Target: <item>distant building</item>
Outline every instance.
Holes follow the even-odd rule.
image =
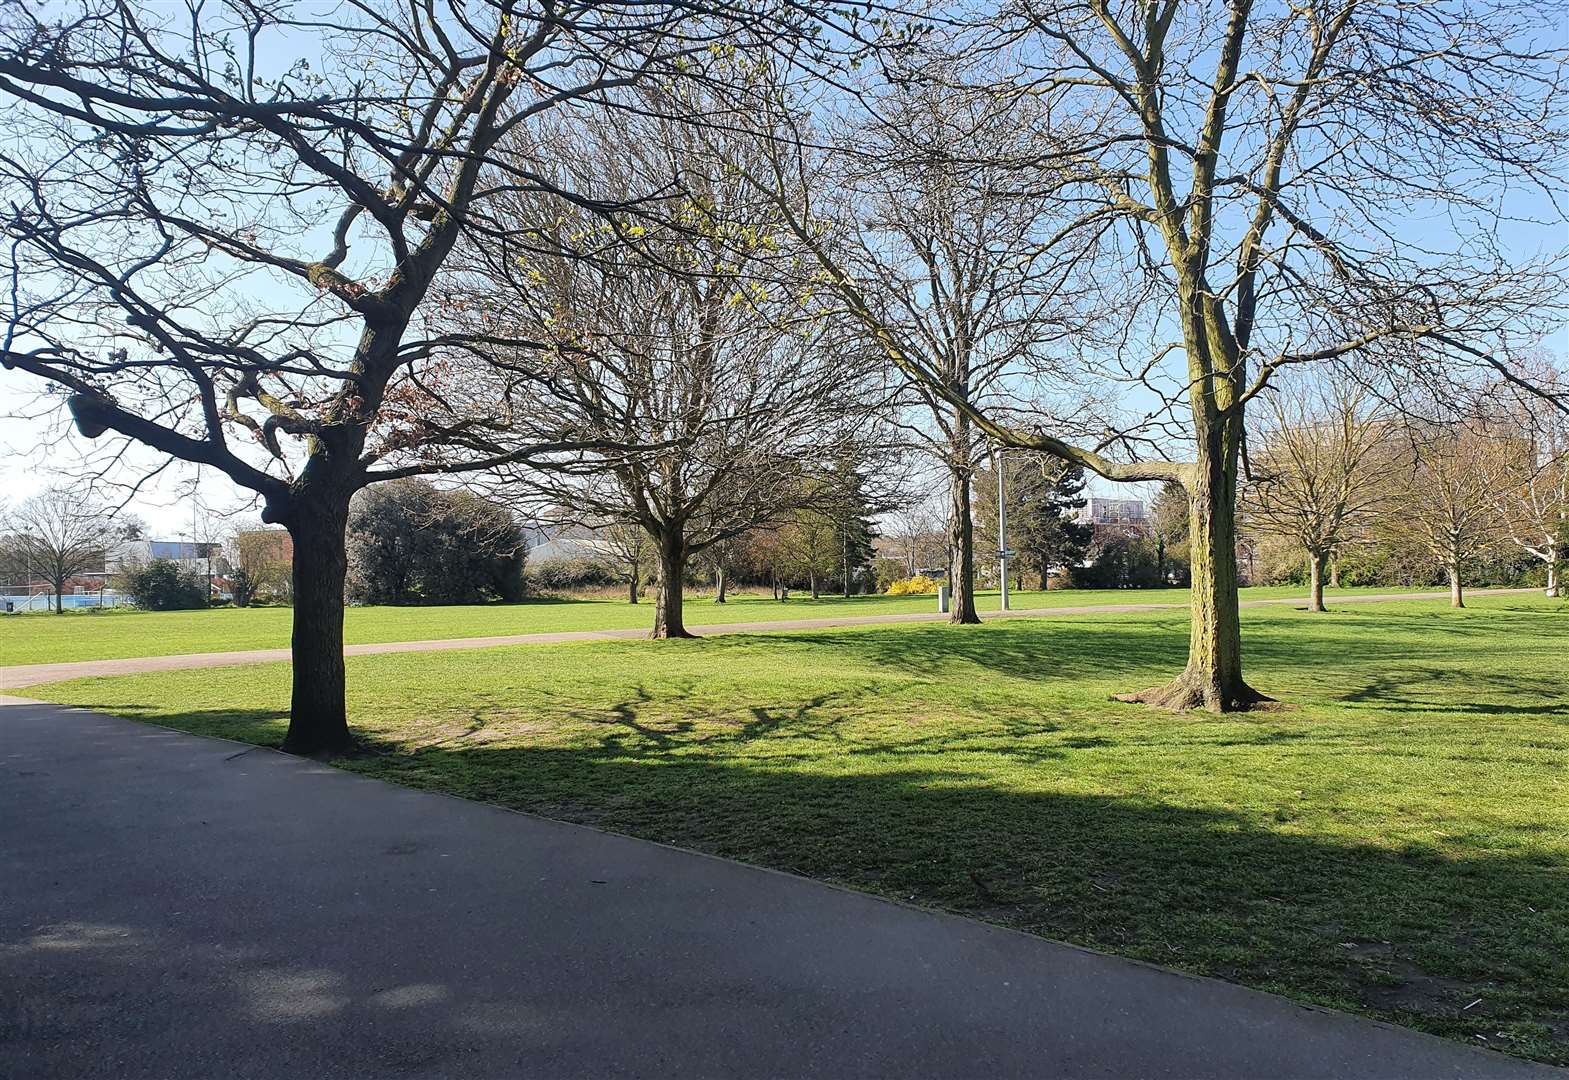
[[[617,565],[624,561],[610,541],[592,535],[578,536],[561,535],[542,540],[527,549],[527,559],[529,563],[535,563],[560,560],[567,561],[585,560]]]
[[[135,567],[144,566],[156,560],[165,560],[177,563],[183,569],[207,574],[210,560],[215,563],[222,557],[222,544],[213,542],[138,539],[122,541],[106,560],[105,572],[110,575]]]
[[[1146,507],[1142,500],[1098,497],[1090,497],[1078,513],[1078,522],[1099,525],[1148,526],[1148,519]]]

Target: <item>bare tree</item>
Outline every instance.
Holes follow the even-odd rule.
[[[1506,436],[1498,441],[1497,452],[1503,455],[1501,483],[1491,490],[1492,503],[1507,537],[1517,548],[1546,565],[1546,596],[1557,596],[1564,585],[1559,579],[1560,564],[1569,550],[1569,417],[1530,395],[1510,394],[1516,400],[1498,422]]]
[[[905,378],[898,408],[902,426],[944,469],[946,481],[951,623],[975,624],[975,534],[972,483],[986,452],[986,438],[956,401],[1005,415],[1021,404],[1019,375],[1047,366],[1050,346],[1075,326],[1068,302],[1061,295],[1064,252],[1044,249],[1039,240],[1054,204],[1018,184],[1016,160],[1027,152],[1026,134],[1036,120],[1030,103],[950,94],[930,83],[897,82],[866,91],[866,110],[812,132],[790,106],[777,119],[772,146],[759,162],[740,164],[748,176],[794,202],[791,219],[803,238],[824,255],[835,276],[853,279],[866,312],[851,307],[849,323],[880,353],[890,337],[942,386],[940,392],[919,378]],[[805,143],[819,139],[827,145],[810,151]]]
[[[621,514],[597,528],[595,533],[604,539],[622,566],[627,579],[629,604],[638,604],[641,592],[643,570],[649,545],[647,533],[626,514]]]
[[[1559,301],[1553,276],[1490,243],[1514,187],[1534,184],[1549,215],[1565,146],[1563,50],[1537,44],[1557,24],[1554,15],[1533,3],[1496,4],[1481,19],[1461,0],[1411,6],[1397,0],[1290,4],[1020,0],[947,21],[895,63],[897,80],[949,79],[956,112],[968,95],[1032,99],[1044,120],[1030,152],[1011,162],[1072,215],[1042,246],[1076,252],[1096,238],[1083,270],[1116,301],[1105,332],[1086,336],[1085,360],[1155,403],[1144,421],[1079,445],[1053,425],[1009,421],[968,400],[882,316],[879,301],[827,243],[806,205],[794,221],[849,311],[874,333],[892,362],[961,411],[997,443],[1056,454],[1116,481],[1177,481],[1188,491],[1193,582],[1188,664],[1175,681],[1126,698],[1176,708],[1245,709],[1263,697],[1244,681],[1238,599],[1236,500],[1244,457],[1245,409],[1282,367],[1336,362],[1391,391],[1412,383],[1473,390],[1482,372],[1528,384],[1513,351],[1517,340],[1538,336]],[[1416,243],[1401,224],[1431,217],[1456,222],[1452,234],[1432,229]],[[975,77],[949,78],[956,57],[978,58]]]
[[[1412,424],[1402,428],[1399,462],[1388,476],[1389,490],[1385,511],[1377,518],[1377,528],[1389,539],[1421,549],[1443,568],[1450,582],[1452,607],[1464,607],[1463,583],[1466,570],[1471,563],[1497,546],[1504,536],[1503,525],[1493,497],[1496,488],[1507,482],[1511,455],[1500,443],[1500,436],[1481,418],[1438,424]]]
[[[63,595],[70,580],[88,572],[104,572],[106,558],[120,534],[105,510],[81,494],[62,487],[52,487],[21,502],[4,515],[0,546],[10,570],[48,582],[54,594],[56,614],[64,612]]]
[[[1298,381],[1278,387],[1264,397],[1265,418],[1253,438],[1253,479],[1243,492],[1243,516],[1255,532],[1287,538],[1299,544],[1309,559],[1309,611],[1323,612],[1325,575],[1331,555],[1377,508],[1383,494],[1379,453],[1389,426],[1368,408],[1367,394],[1340,381],[1327,386]]]
[[[1,158],[10,308],[0,359],[63,390],[77,428],[91,439],[112,431],[174,457],[214,467],[264,502],[263,519],[293,534],[293,689],[286,749],[304,753],[347,747],[342,646],[345,522],[353,493],[378,481],[425,473],[478,469],[576,443],[554,428],[538,433],[544,447],[499,446],[493,437],[507,422],[495,409],[458,408],[440,391],[455,362],[480,355],[424,331],[423,302],[462,232],[484,228],[477,208],[498,191],[552,192],[566,203],[601,206],[591,194],[553,189],[541,159],[493,152],[563,108],[611,108],[629,84],[699,78],[722,52],[712,47],[744,25],[764,34],[791,34],[793,24],[761,6],[586,0],[533,7],[513,0],[374,0],[326,9],[292,0],[226,0],[215,5],[148,5],[136,0],[76,0],[59,9],[8,3],[0,29],[0,89],[10,133]]]
[[[559,167],[595,177],[602,190],[626,204],[644,186],[668,192],[639,200],[634,224],[620,226],[632,244],[605,233],[592,213],[558,212],[549,228],[528,227],[543,215],[526,195],[495,211],[498,235],[465,251],[463,279],[449,288],[454,323],[544,344],[517,357],[519,388],[476,393],[507,399],[514,440],[533,446],[548,432],[570,431],[583,446],[500,474],[536,497],[597,522],[627,521],[647,532],[658,567],[653,637],[686,637],[681,601],[689,559],[756,526],[780,520],[815,495],[806,478],[824,469],[860,437],[868,363],[852,342],[770,278],[769,265],[783,258],[769,207],[695,144],[689,131],[648,110],[559,135],[573,147]],[[590,445],[649,448],[639,453],[595,451]]]

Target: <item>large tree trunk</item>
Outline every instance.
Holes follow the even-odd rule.
[[[655,620],[652,635],[655,639],[692,637],[684,625],[683,598],[683,582],[687,555],[684,536],[679,527],[669,527],[657,539],[660,566],[656,592]]]
[[[818,575],[816,569],[808,569],[811,599],[816,600],[820,599],[820,593]]]
[[[1547,571],[1545,595],[1549,597],[1557,597],[1559,589],[1557,561],[1555,552],[1549,549],[1549,560],[1547,564]]]
[[[715,597],[715,604],[721,604],[727,603],[727,580],[724,567],[721,565],[716,568]]]
[[[1338,549],[1331,554],[1330,561],[1330,586],[1335,589],[1341,588],[1341,573]]]
[[[55,613],[58,615],[64,613],[63,602],[63,584],[57,582],[54,589],[55,597]]]
[[[1308,557],[1310,581],[1310,590],[1307,610],[1314,612],[1322,612],[1326,610],[1323,598],[1325,574],[1328,557],[1327,551],[1310,551]]]
[[[978,624],[980,620],[976,610],[974,594],[974,533],[971,506],[968,421],[961,415],[955,423],[953,440],[950,446],[949,582],[951,593],[950,624]]]
[[[350,494],[346,492],[339,496],[328,496],[297,505],[287,524],[293,540],[292,582],[294,599],[292,637],[292,687],[290,723],[282,749],[295,754],[333,753],[349,749],[352,744],[346,717],[343,641],[344,593],[347,563],[345,534]]]
[[[628,603],[634,605],[639,602],[640,580],[640,575],[637,563],[633,562],[629,569],[629,584]]]
[[[1198,440],[1198,461],[1185,481],[1189,500],[1189,533],[1191,568],[1190,638],[1188,663],[1181,675],[1167,685],[1124,696],[1120,700],[1142,702],[1172,709],[1203,708],[1216,712],[1244,710],[1268,699],[1247,685],[1242,674],[1235,517],[1238,442],[1235,433],[1218,428]]]
[[[1445,566],[1449,578],[1452,608],[1465,608],[1463,593],[1462,576],[1459,562],[1455,561]]]

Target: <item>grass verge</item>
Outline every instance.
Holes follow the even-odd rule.
[[[288,607],[161,612],[112,611],[22,614],[0,617],[0,666],[288,647],[292,615]],[[547,632],[652,628],[653,602],[630,605],[621,599],[594,599],[542,599],[513,604],[397,607],[350,607],[345,615],[346,644],[495,636]],[[769,621],[904,614],[935,611],[935,597],[856,596],[849,599],[826,595],[816,601],[797,595],[780,602],[767,595],[739,594],[722,606],[700,595],[689,595],[685,608],[688,625],[697,626]],[[1069,590],[1015,593],[1012,607],[1019,609],[1111,604],[1165,603],[1186,605],[1187,589]],[[1297,597],[1302,589],[1286,586],[1242,590],[1244,600]],[[982,591],[977,600],[981,611],[997,610],[998,593]],[[1341,590],[1344,595],[1380,590]]]

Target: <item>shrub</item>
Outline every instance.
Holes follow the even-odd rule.
[[[918,574],[913,577],[897,580],[890,584],[887,591],[889,595],[899,596],[906,595],[918,595],[935,594],[938,590],[938,582],[929,576],[922,574]]]
[[[242,608],[250,605],[255,598],[257,590],[256,584],[247,571],[243,568],[237,568],[230,576],[230,589],[234,606]]]
[[[192,570],[182,569],[177,563],[164,559],[156,559],[145,566],[131,568],[122,575],[120,587],[137,607],[147,610],[174,610],[203,608],[208,605],[208,585],[205,577]]]
[[[349,595],[353,601],[370,604],[437,603],[475,603],[493,599],[512,600],[522,599],[524,550],[522,533],[509,511],[467,492],[440,489],[423,480],[405,479],[368,488],[356,495],[348,521]]]
[[[530,592],[554,592],[600,588],[622,584],[622,579],[614,570],[601,561],[590,559],[546,559],[529,565],[525,574]]]

